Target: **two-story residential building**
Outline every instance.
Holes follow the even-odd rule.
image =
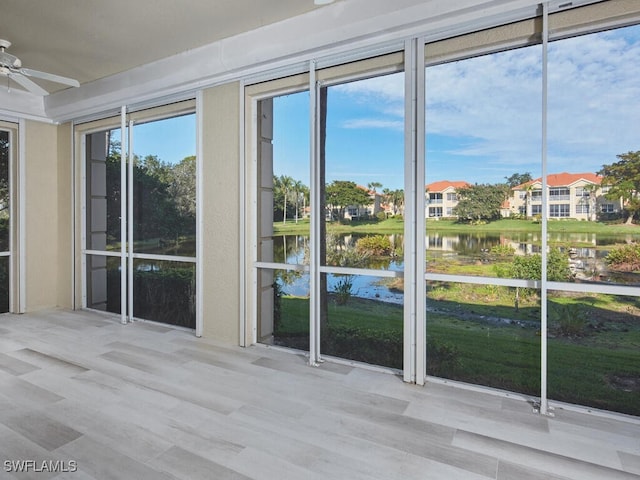
[[[621,211],[622,207],[621,201],[610,200],[605,197],[609,187],[601,185],[602,177],[590,172],[580,173],[570,173],[564,172],[547,175],[548,199],[548,218],[569,218],[594,221],[600,213],[616,213]],[[542,178],[540,177],[512,188],[512,197],[510,201],[510,214],[523,215],[530,217],[542,214]]]
[[[453,210],[458,203],[457,189],[467,187],[471,184],[465,181],[454,181],[444,180],[428,184],[425,188],[425,218],[455,217]]]
[[[378,192],[374,190],[371,190],[363,186],[358,185],[359,188],[367,192],[369,199],[369,203],[365,205],[348,205],[344,212],[344,219],[353,220],[373,218],[378,212],[383,211],[382,200],[382,195]]]

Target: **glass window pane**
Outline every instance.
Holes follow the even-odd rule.
[[[119,257],[104,256],[96,255],[86,255],[86,280],[87,308],[120,314],[121,310],[121,262]]]
[[[258,316],[259,320],[259,342],[271,344],[307,351],[309,350],[309,301],[310,295],[308,274],[296,271],[259,269],[260,288]]]
[[[322,281],[325,285],[321,300],[321,350],[322,354],[398,369],[403,369],[403,304],[404,298],[401,281],[373,276],[322,274]]]
[[[427,244],[427,272],[514,278],[540,278],[540,269],[523,271],[511,266],[517,257],[529,256],[540,249],[540,188],[536,180],[541,171],[541,46],[532,46],[428,67],[425,73],[426,103],[426,150],[425,209]],[[524,262],[540,265],[539,260],[527,258]]]
[[[323,264],[375,269],[388,269],[393,260],[394,268],[402,269],[403,246],[404,178],[404,73],[396,73],[320,89],[321,102],[320,159],[323,208],[321,237],[325,240],[320,253]]]
[[[195,151],[195,114],[191,114],[135,125],[133,130],[135,159],[133,180],[134,184],[133,215],[134,251],[164,255],[190,256],[195,257],[196,202],[195,175],[196,164]]]
[[[195,296],[196,292],[195,273],[195,263],[175,262],[140,259],[135,259],[133,276],[134,306],[134,317],[156,321],[189,328],[195,328]]]
[[[259,102],[258,160],[259,168],[258,183],[259,221],[258,230],[261,247],[259,253],[259,261],[295,264],[308,264],[308,245],[310,225],[310,203],[309,154],[310,150],[309,131],[309,91],[297,93],[281,96]]]
[[[10,257],[6,256],[7,257],[0,257],[0,313],[4,313],[9,312],[9,297],[10,275]]]
[[[10,204],[9,193],[9,180],[10,142],[10,134],[6,131],[0,131],[0,251],[9,251],[9,240],[10,236],[9,227]]]
[[[441,282],[428,282],[426,301],[427,335],[426,341],[427,359],[427,374],[439,377],[533,395],[540,395],[540,312],[538,291],[497,286]]]
[[[87,149],[86,154],[86,247],[90,250],[120,250],[121,237],[121,129],[115,129],[87,135],[86,140]]]
[[[640,178],[640,145],[638,141],[638,126],[640,122],[640,83],[640,25],[636,25],[552,42],[549,48],[549,211],[549,243],[569,255],[573,277],[580,281],[632,284],[640,282],[636,265],[640,264],[640,251],[637,247],[640,235],[630,224],[638,222],[638,201],[634,198]]]
[[[634,415],[640,415],[640,318],[640,298],[589,293],[579,293],[552,291],[549,295],[548,392],[551,399]]]

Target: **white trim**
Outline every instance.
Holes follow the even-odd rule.
[[[310,257],[310,280],[309,351],[309,365],[316,366],[321,362],[320,351],[320,321],[321,317],[320,288],[320,272],[319,268],[321,261],[319,253],[320,229],[323,213],[318,211],[321,203],[320,198],[320,125],[318,121],[318,114],[320,110],[319,100],[320,96],[320,85],[316,78],[315,61],[309,61],[309,88],[310,100],[309,108],[310,141],[309,164],[311,169],[310,174],[310,237],[309,241]]]
[[[403,271],[385,270],[381,270],[358,268],[345,267],[325,266],[320,265],[318,270],[322,273],[349,275],[357,275],[372,276],[386,278],[401,278],[405,277],[405,273]]]
[[[531,288],[540,289],[542,283],[538,280],[514,279],[494,277],[455,275],[447,274],[425,273],[424,276],[426,281],[436,281],[447,282],[464,283],[486,285],[491,285],[515,287]]]
[[[404,123],[404,178],[405,200],[404,210],[405,266],[408,282],[405,282],[404,290],[405,294],[403,310],[403,378],[405,382],[416,383],[416,357],[415,353],[416,337],[416,284],[415,280],[417,276],[416,259],[416,210],[414,206],[417,195],[416,160],[417,132],[415,126],[417,122],[416,73],[416,39],[406,41],[404,51],[405,62]]]
[[[80,201],[81,209],[81,219],[80,223],[81,243],[81,306],[83,308],[87,308],[87,258],[87,254],[93,254],[94,251],[89,251],[86,249],[87,213],[87,160],[86,156],[87,148],[87,136],[92,133],[83,133],[81,136],[81,150],[80,154],[81,160],[80,186],[81,190],[81,197]],[[74,232],[74,239],[77,233]],[[75,210],[73,214],[75,218]]]
[[[121,220],[120,224],[121,232],[121,247],[120,251],[121,259],[121,270],[120,274],[121,284],[121,324],[127,324],[127,261],[126,254],[127,234],[125,221],[127,217],[127,201],[128,197],[125,178],[127,178],[126,166],[126,152],[125,147],[127,144],[126,128],[127,120],[126,106],[122,106],[120,113],[121,125],[120,123],[121,135],[120,173],[121,179],[120,185],[121,201]]]
[[[18,278],[19,282],[18,293],[19,298],[17,311],[20,313],[25,313],[27,309],[26,270],[26,207],[26,120],[21,118],[19,122],[18,133],[19,138],[18,145],[18,238]]]
[[[121,253],[117,251],[104,251],[98,250],[84,249],[83,248],[82,253],[88,255],[96,255],[110,257],[121,257]]]
[[[548,258],[548,215],[542,215],[541,247],[543,254],[541,258],[541,292],[540,306],[541,324],[540,328],[541,336],[541,355],[540,359],[541,375],[540,406],[540,414],[549,415],[549,407],[547,395],[548,345],[548,320],[547,316],[548,298],[547,270]],[[547,127],[548,111],[547,107],[548,95],[548,18],[549,4],[546,2],[542,4],[543,12],[542,45],[542,72],[541,76],[542,84],[542,122],[541,126],[542,144],[542,212],[548,212],[549,195],[547,174],[547,152],[548,144]]]
[[[134,259],[154,260],[159,261],[168,261],[190,263],[197,263],[197,257],[181,256],[170,255],[152,254],[145,253],[139,252],[141,253],[131,253],[130,256]]]
[[[203,173],[203,154],[204,156],[203,143],[204,134],[203,127],[203,116],[204,112],[203,101],[203,91],[198,91],[196,95],[196,174],[195,183],[196,181],[196,255],[195,259],[196,265],[196,323],[195,334],[197,338],[203,336],[204,304],[203,264],[204,254],[204,244],[203,191],[204,186]]]
[[[256,268],[269,269],[274,269],[290,271],[296,271],[309,272],[310,270],[309,265],[295,264],[278,263],[272,262],[262,262],[256,261],[251,264]]]
[[[251,307],[250,317],[251,321],[250,340],[250,344],[256,344],[258,339],[258,333],[257,329],[258,321],[258,308],[257,304],[258,286],[258,267],[256,267],[258,255],[258,229],[257,227],[259,219],[258,204],[258,180],[260,173],[258,170],[258,135],[258,100],[252,97],[251,104],[251,130],[253,137],[251,140],[251,158],[249,159],[251,163],[250,193],[252,201],[250,212],[250,226],[244,226],[251,229],[251,243],[248,247],[252,267],[250,273],[250,282]]]
[[[71,196],[69,205],[70,217],[70,244],[69,246],[71,255],[70,260],[71,283],[70,302],[71,307],[74,311],[77,307],[76,302],[76,289],[77,285],[76,270],[76,261],[75,263],[77,245],[76,244],[76,178],[75,174],[76,166],[76,141],[75,124],[72,120],[70,127],[71,156],[70,161],[71,166],[70,173],[70,179]]]
[[[128,245],[127,262],[128,265],[126,273],[127,283],[126,281],[127,291],[127,316],[130,323],[134,318],[134,240],[133,223],[134,183],[134,149],[133,140],[134,136],[133,131],[134,124],[133,120],[129,119],[127,137],[128,152],[126,166],[127,164],[127,173],[126,177],[121,179],[121,185],[126,185],[127,191],[127,200],[126,205],[127,209],[126,220],[127,241]]]
[[[416,48],[415,82],[416,100],[416,122],[415,127],[416,131],[415,176],[416,180],[415,219],[415,230],[410,238],[415,238],[415,299],[411,305],[415,305],[415,331],[413,341],[415,345],[415,382],[419,385],[423,385],[426,377],[426,297],[424,293],[426,289],[426,282],[425,277],[422,273],[426,266],[426,253],[425,236],[426,232],[425,205],[425,195],[424,188],[426,177],[426,122],[425,43],[424,39],[417,39]]]
[[[247,323],[249,320],[247,317],[247,290],[246,286],[247,276],[247,258],[248,258],[246,246],[247,212],[247,203],[246,199],[247,191],[247,172],[246,152],[245,107],[245,83],[241,80],[238,85],[239,93],[239,156],[240,162],[238,162],[239,173],[239,211],[241,212],[239,226],[239,246],[241,254],[239,260],[239,317],[240,321],[239,330],[239,346],[246,347],[246,341]]]
[[[15,165],[16,160],[14,152],[17,152],[19,147],[18,140],[18,132],[14,129],[2,129],[7,132],[9,137],[8,164],[9,203],[9,252],[3,252],[0,255],[3,256],[8,253],[9,259],[9,279],[9,312],[14,312],[16,307],[15,297],[17,272],[15,266],[15,252],[16,214],[16,201],[15,174],[16,170]]]

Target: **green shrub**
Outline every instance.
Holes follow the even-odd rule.
[[[427,337],[426,347],[427,351],[427,364],[428,374],[439,377],[450,378],[452,374],[462,363],[460,359],[460,354],[458,348],[454,345],[438,342],[431,338]]]
[[[490,253],[491,255],[500,256],[513,256],[515,253],[515,248],[512,247],[508,245],[496,245],[492,247],[491,246]]]
[[[165,267],[161,269],[152,269],[148,271],[135,270],[133,274],[133,286],[135,294],[134,311],[134,316],[137,317],[189,328],[195,328],[195,267]],[[107,311],[120,313],[120,272],[116,269],[107,269]]]
[[[386,219],[386,213],[382,211],[381,211],[376,214],[376,217],[378,221],[382,221]]]
[[[551,318],[554,323],[555,331],[558,335],[566,337],[580,337],[584,335],[587,324],[587,320],[584,313],[578,304],[555,304],[551,310],[550,308]]]
[[[510,272],[511,278],[540,280],[542,269],[542,257],[538,254],[533,255],[515,256],[511,265]],[[556,248],[551,248],[547,258],[547,279],[551,281],[568,281],[573,277],[569,266],[569,258],[568,254]]]
[[[640,244],[636,243],[633,243],[612,249],[605,258],[606,263],[614,269],[621,271],[626,271],[631,272],[640,270]]]
[[[357,240],[356,245],[356,250],[359,252],[375,256],[389,256],[392,252],[392,246],[388,236],[382,235],[374,235],[363,237]]]
[[[333,291],[336,296],[336,303],[339,305],[345,305],[351,297],[352,293],[353,283],[353,275],[345,275],[337,282]]]
[[[365,267],[368,263],[370,255],[368,252],[359,250],[350,244],[343,244],[338,236],[334,234],[328,234],[326,238],[326,249],[327,265],[358,268],[359,267]]]
[[[397,369],[402,369],[403,351],[403,343],[402,332],[398,330],[384,330],[361,327],[331,326],[330,322],[323,330],[321,334],[321,350],[326,354],[372,364],[385,366]]]

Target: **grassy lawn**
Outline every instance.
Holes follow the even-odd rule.
[[[482,225],[471,225],[458,223],[453,220],[428,220],[426,224],[426,231],[468,233],[469,231],[490,233],[511,232],[536,233],[541,231],[541,224],[530,220],[508,219],[502,219]],[[640,225],[613,224],[565,219],[567,220],[548,220],[548,231],[552,233],[591,233],[616,235],[633,233],[640,234]],[[402,233],[404,229],[404,220],[400,217],[395,217],[380,221],[373,220],[354,222],[350,224],[342,224],[338,222],[331,222],[327,224],[327,231],[338,233],[347,233],[351,232],[379,234],[386,233]],[[303,219],[296,222],[290,219],[286,223],[274,222],[274,234],[308,234],[310,226],[309,219]]]
[[[537,293],[520,288],[519,309],[515,308],[515,290],[507,287],[446,282],[429,282],[427,296],[427,347],[428,371],[431,375],[538,396],[540,392],[540,305]],[[583,293],[549,292],[548,381],[549,399],[558,400],[640,416],[640,298]],[[402,306],[369,299],[351,297],[346,305],[338,305],[330,294],[326,308],[327,317],[321,332],[321,351],[325,354],[402,369],[403,318]],[[300,348],[309,338],[309,299],[284,296],[281,300],[281,317],[277,324],[275,337],[283,344]],[[511,259],[494,256],[488,261],[484,258],[460,259],[427,249],[427,265],[430,272],[493,277],[509,266]],[[427,221],[427,232],[488,234],[517,233],[540,233],[541,225],[532,221],[503,219],[486,225],[463,225],[450,220]],[[623,234],[640,235],[640,226],[569,220],[549,220],[550,244],[554,245],[554,233],[582,233],[621,239]],[[382,221],[360,222],[349,225],[330,223],[326,230],[335,233],[389,234],[403,232],[404,224],[400,217]],[[273,225],[277,234],[308,234],[309,220]],[[402,289],[401,282],[390,287]],[[572,246],[581,246],[572,240]]]
[[[427,352],[429,373],[436,376],[538,396],[540,389],[540,338],[538,301],[531,296],[516,314],[509,289],[497,292],[483,286],[453,285],[449,291],[434,289],[429,293],[427,319]],[[588,298],[564,296],[552,299],[551,310],[555,305],[578,304],[588,320],[579,336],[563,336],[558,334],[555,322],[551,322],[548,352],[548,376],[549,398],[636,415],[640,415],[640,319],[637,300],[597,295]],[[368,299],[351,298],[346,305],[337,305],[330,295],[327,307],[328,319],[322,334],[322,353],[395,368],[402,368],[402,343],[403,311],[401,306]],[[282,316],[275,336],[284,339],[302,337],[308,341],[308,298],[283,297],[281,302]]]

